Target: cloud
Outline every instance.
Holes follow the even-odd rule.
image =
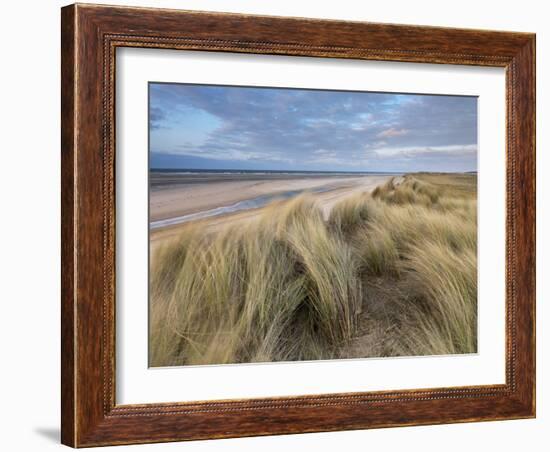
[[[250,162],[278,169],[355,169],[376,170],[391,164],[391,159],[406,158],[416,155],[433,156],[433,161],[409,163],[411,170],[421,170],[417,165],[448,166],[450,171],[459,157],[463,160],[463,166],[475,165],[476,159],[470,148],[477,144],[477,105],[475,97],[414,95],[359,92],[172,84],[150,84],[150,125],[151,151],[174,156],[191,156],[214,160]],[[451,146],[457,146],[455,151],[450,152]],[[436,156],[443,160],[435,163]]]
[[[377,134],[377,137],[382,138],[387,138],[401,136],[408,134],[409,131],[406,129],[396,129],[392,127]]]
[[[393,148],[389,147],[376,149],[375,152],[379,157],[386,158],[391,158],[397,156],[408,157],[412,158],[422,155],[429,155],[443,157],[450,155],[477,155],[477,144],[471,145],[457,145],[435,146],[423,146],[395,147]]]
[[[149,122],[150,128],[154,130],[160,128],[160,124],[166,119],[166,113],[162,108],[158,107],[151,107],[149,110]]]

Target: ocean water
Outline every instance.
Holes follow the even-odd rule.
[[[163,173],[187,175],[194,175],[223,174],[228,175],[233,174],[276,175],[331,175],[394,175],[403,174],[400,172],[361,171],[322,171],[300,170],[272,170],[224,169],[190,169],[184,168],[180,169],[158,168],[151,168],[150,173]]]

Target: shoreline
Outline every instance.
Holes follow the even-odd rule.
[[[330,177],[326,175],[322,177],[296,177],[289,179],[244,181],[238,180],[223,182],[186,185],[155,190],[150,192],[150,223],[169,220],[165,226],[150,229],[149,239],[152,249],[164,241],[176,235],[189,223],[204,225],[206,229],[213,230],[229,222],[251,221],[261,213],[262,208],[269,203],[210,216],[206,215],[200,219],[200,214],[212,210],[223,209],[240,202],[253,200],[259,197],[267,197],[273,202],[277,202],[277,195],[286,192],[308,193],[313,196],[323,211],[324,217],[328,216],[334,204],[354,194],[362,192],[367,193],[395,176],[391,175],[365,175],[352,177],[339,175]],[[198,218],[188,221],[171,224],[170,219],[198,214]]]
[[[293,177],[258,179],[257,177],[253,180],[244,179],[238,175],[232,175],[232,179],[225,181],[193,183],[188,183],[188,177],[184,176],[179,178],[180,182],[176,185],[172,184],[165,187],[152,189],[149,194],[150,214],[149,221],[152,222],[179,217],[221,207],[225,207],[241,201],[250,200],[262,196],[275,196],[287,192],[308,190],[313,191],[324,190],[328,191],[347,187],[352,188],[374,180],[378,181],[385,180],[393,176],[372,175],[352,176],[341,176]]]

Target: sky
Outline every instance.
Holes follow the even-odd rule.
[[[460,172],[477,170],[477,97],[317,90],[149,83],[149,131],[151,168],[341,171],[393,171],[397,172],[436,171]]]

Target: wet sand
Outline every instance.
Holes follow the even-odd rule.
[[[150,207],[150,222],[166,220],[232,205],[238,202],[257,198],[261,196],[275,196],[293,191],[311,191],[326,217],[336,203],[356,193],[372,191],[375,187],[384,183],[393,176],[387,175],[305,175],[287,175],[275,174],[259,175],[241,174],[217,175],[169,175],[151,178]],[[259,215],[261,207],[215,216],[192,221],[203,223],[205,228],[213,229],[229,222],[250,221]],[[177,234],[187,222],[173,225],[151,229],[150,238],[152,247],[156,247],[161,242]]]

